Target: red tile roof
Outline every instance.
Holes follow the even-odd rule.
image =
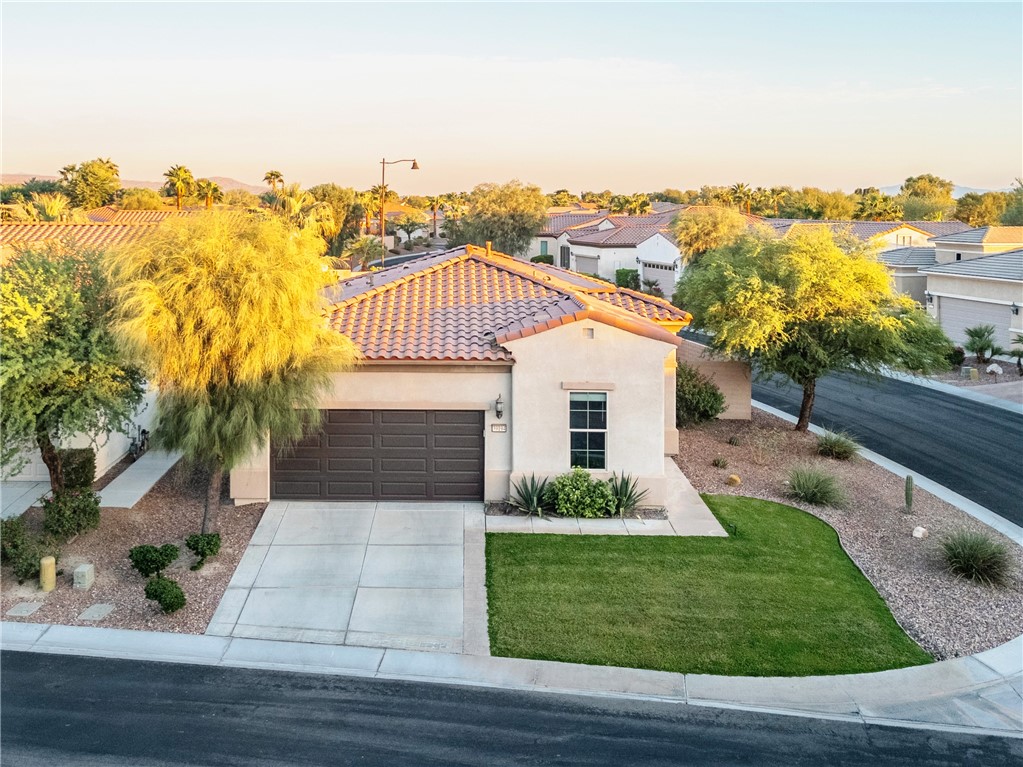
[[[576,212],[548,215],[546,224],[539,234],[543,236],[552,236],[557,235],[570,228],[591,224],[595,225],[607,215],[607,210],[597,210],[595,211]]]
[[[124,210],[115,208],[110,205],[87,211],[86,215],[92,222],[124,224],[152,224],[159,223],[168,218],[185,215],[193,215],[201,211],[188,209],[182,210],[171,209],[155,210]]]
[[[580,234],[570,236],[568,241],[573,244],[586,245],[597,247],[634,247],[656,235],[661,234],[673,241],[672,235],[666,227],[652,226],[638,226],[632,225],[618,228],[602,230],[587,230]]]
[[[0,226],[0,245],[5,246],[24,245],[49,241],[60,241],[73,242],[80,246],[90,248],[101,248],[114,246],[129,242],[144,236],[155,228],[156,224],[123,224],[101,223],[74,224],[52,223],[5,223]]]
[[[514,358],[503,343],[586,318],[671,343],[676,341],[675,335],[692,317],[663,300],[618,288],[611,284],[546,265],[529,263],[471,246],[411,261],[399,266],[346,279],[332,289],[328,314],[331,326],[356,342],[367,360],[511,362]]]

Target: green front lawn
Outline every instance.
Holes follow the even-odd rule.
[[[841,548],[835,530],[812,515],[781,504],[734,496],[704,496],[708,505],[723,524],[737,526],[730,538],[589,536],[488,534],[486,548],[490,639],[492,655],[696,673],[761,676],[790,676],[868,672],[928,663],[932,659],[900,629],[881,597]]]

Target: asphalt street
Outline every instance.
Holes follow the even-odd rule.
[[[974,501],[1018,525],[1023,525],[1023,415],[910,383],[886,378],[873,381],[846,375],[832,375],[818,381],[812,423],[827,429],[848,431],[860,444]],[[802,390],[787,381],[779,387],[773,382],[754,382],[753,399],[798,416]]]
[[[340,677],[12,652],[0,656],[3,704],[0,720],[3,766],[182,765],[417,765],[704,765],[934,765],[979,766],[1018,765],[1023,757],[1023,741],[1001,737],[897,728],[680,705]]]

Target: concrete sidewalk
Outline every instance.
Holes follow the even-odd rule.
[[[275,641],[255,639],[6,622],[0,625],[0,647],[6,651],[23,651],[368,677],[610,697],[672,701],[682,704],[730,708],[894,726],[940,729],[1023,738],[1023,637],[972,657],[898,670],[845,676],[788,678],[724,677],[445,653]]]
[[[32,506],[40,504],[40,499],[50,491],[50,483],[46,481],[33,482],[21,481],[2,481],[0,485],[0,519],[6,519],[19,516]]]
[[[145,453],[100,491],[101,506],[106,507],[131,508],[176,464],[181,457],[180,453],[169,453],[153,450]]]

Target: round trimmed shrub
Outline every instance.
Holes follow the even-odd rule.
[[[221,539],[219,533],[201,533],[188,536],[185,541],[186,547],[194,554],[198,557],[198,561],[189,569],[196,570],[200,569],[204,565],[207,558],[215,555],[219,552],[221,545]]]
[[[139,572],[143,577],[158,576],[167,567],[176,560],[180,552],[179,548],[171,544],[166,544],[160,547],[149,545],[142,545],[134,547],[129,551],[129,559],[133,568]]]
[[[676,375],[676,426],[683,427],[714,419],[726,409],[724,396],[718,387],[706,376],[693,366],[679,360]]]
[[[100,496],[90,488],[82,488],[67,489],[43,500],[44,519],[43,526],[46,532],[58,538],[67,539],[79,533],[98,527],[100,522]]]
[[[547,502],[559,515],[593,518],[611,515],[614,511],[614,497],[609,485],[605,482],[593,479],[585,469],[576,467],[569,473],[558,476],[548,485]]]
[[[90,488],[96,479],[96,464],[95,453],[92,448],[75,448],[59,450],[64,476],[64,485],[66,489]]]
[[[164,613],[172,613],[184,607],[186,600],[184,593],[178,583],[171,579],[160,576],[156,576],[147,581],[145,588],[145,594],[146,598],[157,602],[160,606]]]

